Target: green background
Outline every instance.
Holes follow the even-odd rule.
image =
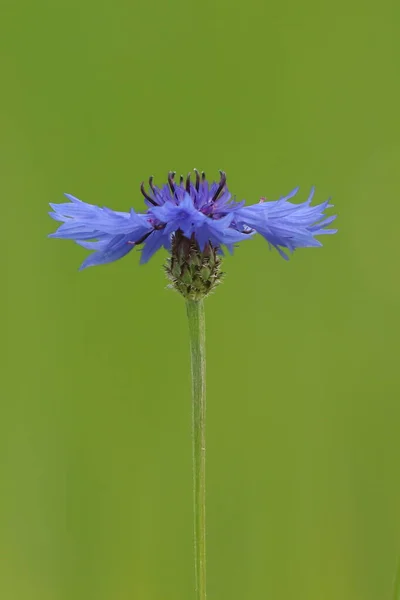
[[[2,0],[0,26],[0,155],[3,263],[0,452],[0,597],[9,600],[187,600],[193,597],[189,354],[184,302],[165,287],[161,252],[142,268],[136,251],[118,263],[77,272],[86,252],[71,242],[46,239],[57,225],[47,216],[48,202],[62,202],[64,190],[88,202],[123,210],[143,207],[138,185],[151,174],[162,184],[170,168],[184,173],[196,166],[213,178],[221,168],[227,171],[230,191],[252,203],[264,196],[273,200],[300,184],[299,202],[315,183],[317,202],[332,196],[338,216],[339,234],[323,238],[324,248],[299,250],[287,264],[259,238],[244,243],[225,263],[226,281],[206,303],[208,368],[208,584],[210,600],[390,600],[400,545],[399,400],[398,341],[400,296],[398,250],[400,134],[399,32],[400,6],[396,0],[320,2],[314,0],[185,2]]]

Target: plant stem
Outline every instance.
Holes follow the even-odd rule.
[[[193,466],[194,514],[194,543],[195,565],[196,600],[206,600],[206,542],[205,519],[205,430],[206,404],[205,359],[205,321],[203,300],[193,301],[187,299],[186,304],[189,324],[191,357],[192,391],[192,432]]]

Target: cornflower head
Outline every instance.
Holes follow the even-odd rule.
[[[168,182],[159,188],[150,176],[148,190],[142,182],[140,187],[147,208],[146,212],[138,213],[132,208],[129,212],[121,212],[86,203],[69,194],[64,194],[71,202],[60,204],[50,204],[53,210],[49,215],[63,224],[50,237],[72,240],[92,252],[84,261],[80,268],[104,264],[120,259],[136,247],[142,247],[140,263],[145,263],[163,246],[170,254],[165,268],[173,287],[189,300],[198,300],[209,294],[221,280],[221,257],[226,249],[231,253],[238,242],[248,239],[257,233],[263,236],[271,247],[275,248],[284,259],[297,248],[322,246],[316,236],[334,233],[338,230],[327,227],[337,217],[325,215],[325,210],[331,207],[328,200],[316,206],[311,206],[314,188],[305,202],[298,204],[289,201],[297,194],[298,188],[275,201],[266,201],[263,197],[257,204],[245,205],[245,201],[238,202],[231,196],[226,183],[226,174],[220,170],[220,181],[209,184],[205,175],[194,169],[194,182],[189,173],[185,180],[181,175],[179,183],[175,181],[175,172],[168,172]]]

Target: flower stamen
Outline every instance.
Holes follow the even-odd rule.
[[[155,177],[151,176],[149,178],[149,185],[153,193],[155,193],[155,190],[153,182],[154,178]]]
[[[220,170],[220,176],[221,176],[219,185],[211,201],[211,203],[215,202],[223,189],[224,189],[226,182],[226,176],[225,172]]]
[[[139,245],[145,241],[150,235],[155,230],[151,230],[153,231],[148,232],[142,236],[139,240],[135,241],[128,241],[127,243],[131,245]]]
[[[157,224],[159,225],[155,225],[153,229],[142,236],[139,240],[135,241],[129,241],[126,243],[133,245],[139,245],[145,241],[154,231],[157,231],[165,228],[167,226],[164,224]]]
[[[200,182],[200,176],[198,171],[195,167],[194,170],[194,171],[196,175],[196,180],[195,187],[197,192],[199,192]]]
[[[186,179],[186,191],[189,195],[190,193],[190,179],[191,173],[189,172]]]
[[[143,195],[153,206],[157,206],[157,204],[146,192],[144,186],[144,182],[142,182],[140,188],[141,192]],[[152,180],[152,176],[150,179]]]
[[[170,171],[168,174],[168,181],[170,189],[173,195],[175,194],[175,185],[174,178],[176,174],[176,172],[174,171]]]

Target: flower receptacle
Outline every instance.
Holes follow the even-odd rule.
[[[179,229],[173,236],[172,242],[171,255],[167,260],[165,270],[168,278],[171,282],[170,286],[187,299],[192,300],[199,300],[207,296],[214,291],[214,290],[221,281],[223,276],[221,269],[221,259],[217,253],[217,249],[210,243],[207,244],[202,252],[199,246],[193,235],[191,239],[186,238]]]

